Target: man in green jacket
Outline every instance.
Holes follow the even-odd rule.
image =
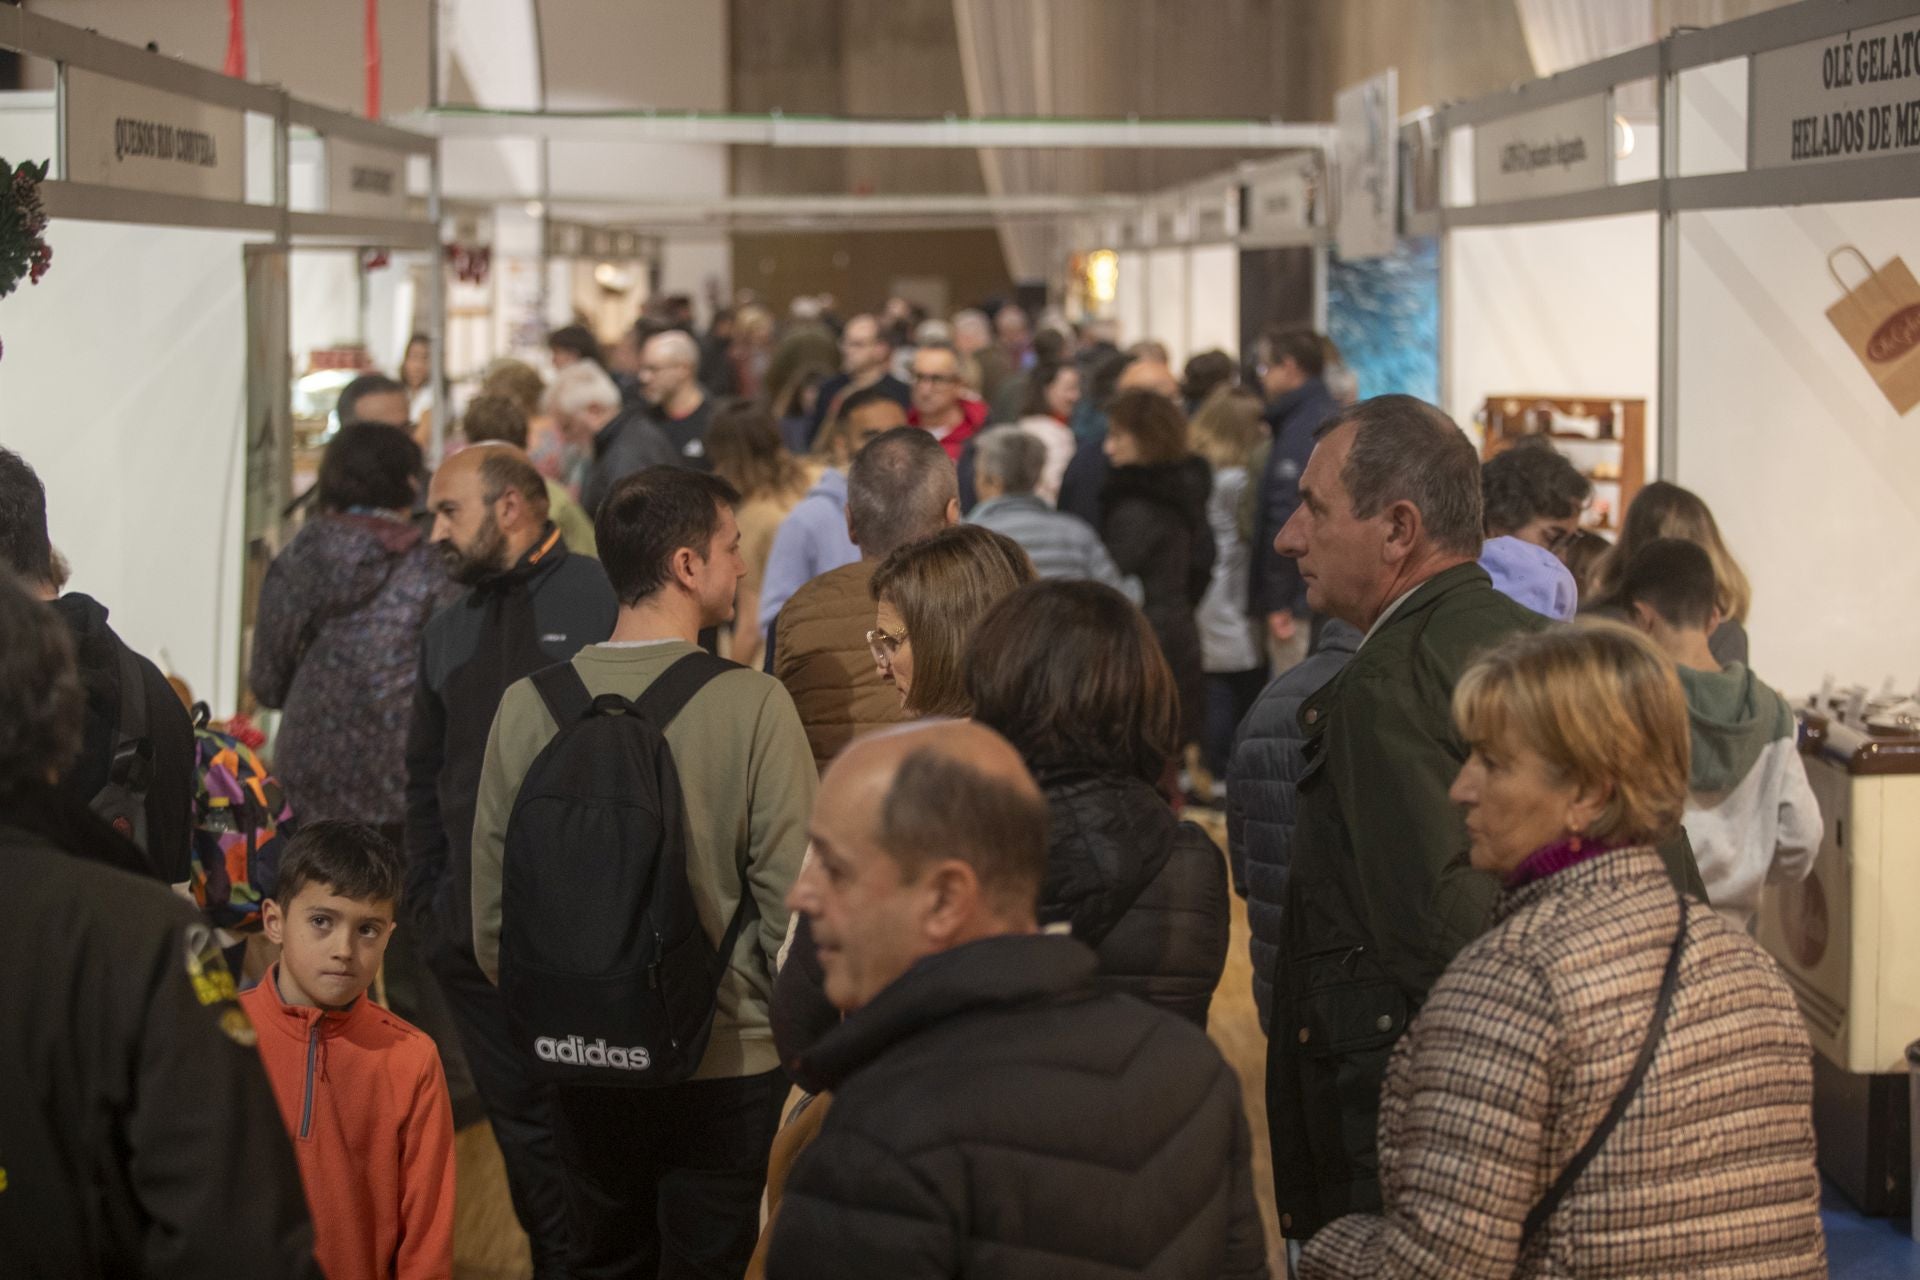
[[[1549,623],[1496,591],[1477,561],[1483,540],[1480,468],[1474,448],[1447,414],[1410,396],[1384,396],[1353,406],[1325,424],[1300,482],[1301,504],[1276,538],[1275,550],[1298,561],[1312,610],[1352,623],[1366,636],[1345,671],[1301,705],[1305,761],[1275,976],[1267,1090],[1278,1208],[1284,1236],[1302,1241],[1334,1217],[1381,1207],[1375,1140],[1379,1095],[1390,1051],[1454,954],[1485,928],[1500,882],[1468,865],[1465,826],[1447,793],[1468,753],[1451,720],[1454,684],[1478,654],[1510,635]]]

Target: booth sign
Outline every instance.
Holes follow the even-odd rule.
[[[61,177],[66,181],[236,202],[244,200],[245,113],[68,66],[63,97],[65,152]]]
[[[1603,93],[1475,125],[1473,129],[1475,203],[1488,204],[1594,190],[1609,185],[1613,126],[1610,95]]]
[[[335,137],[327,137],[326,144],[328,171],[328,209],[335,214],[369,217],[404,218],[407,213],[406,156],[399,152],[360,144]]]
[[[1749,168],[1765,168],[1920,150],[1920,16],[1754,55],[1749,78]]]
[[[1348,260],[1391,255],[1396,247],[1398,225],[1398,167],[1397,72],[1390,70],[1340,92],[1335,99],[1336,155],[1338,165],[1337,198],[1334,208],[1334,236],[1341,256]]]

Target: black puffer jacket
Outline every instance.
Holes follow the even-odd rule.
[[[1094,986],[1133,995],[1205,1028],[1212,995],[1224,967],[1230,924],[1227,874],[1221,852],[1199,827],[1177,819],[1152,786],[1120,775],[1078,773],[1040,777],[1050,812],[1048,867],[1040,898],[1041,923],[1068,922],[1075,937],[1095,950],[1100,963]]]
[[[1119,1276],[1225,1280],[1266,1276],[1264,1240],[1249,1176],[1249,1139],[1236,1076],[1202,1032],[1156,1009],[1090,988],[1096,958],[1079,943],[1056,935],[994,937],[922,959],[810,1050],[810,1066],[836,1096],[819,1135],[795,1165],[776,1218],[767,1274],[771,1280],[992,1277],[996,1280],[1105,1280]]]
[[[1101,492],[1101,518],[1098,528],[1122,576],[1139,577],[1144,593],[1142,609],[1157,636],[1181,694],[1182,743],[1199,741],[1205,706],[1203,658],[1195,611],[1210,584],[1216,549],[1206,514],[1212,473],[1204,460],[1191,456],[1175,463],[1113,467]]]

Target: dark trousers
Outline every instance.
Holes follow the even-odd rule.
[[[520,1224],[529,1237],[535,1278],[545,1280],[565,1277],[570,1236],[560,1161],[556,1152],[553,1086],[529,1076],[530,1054],[519,1046],[512,1033],[503,999],[467,951],[440,938],[430,950],[430,961],[458,1028],[470,1070],[503,1157],[510,1198]]]
[[[691,1082],[649,1090],[563,1085],[556,1088],[559,1150],[565,1163],[575,1249],[571,1270],[577,1279],[741,1280],[755,1247],[770,1150],[790,1082],[777,1070],[762,1075]]]
[[[1268,679],[1268,671],[1264,666],[1241,672],[1227,673],[1207,673],[1206,678],[1206,707],[1203,753],[1208,768],[1217,780],[1224,782],[1237,728],[1263,690]]]

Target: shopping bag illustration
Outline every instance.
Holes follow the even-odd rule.
[[[1828,267],[1844,296],[1827,310],[1827,316],[1900,415],[1920,404],[1920,285],[1902,259],[1896,255],[1876,270],[1856,246],[1845,245],[1829,254]],[[1837,262],[1849,257],[1865,269],[1866,279],[1850,287],[1842,277]]]

